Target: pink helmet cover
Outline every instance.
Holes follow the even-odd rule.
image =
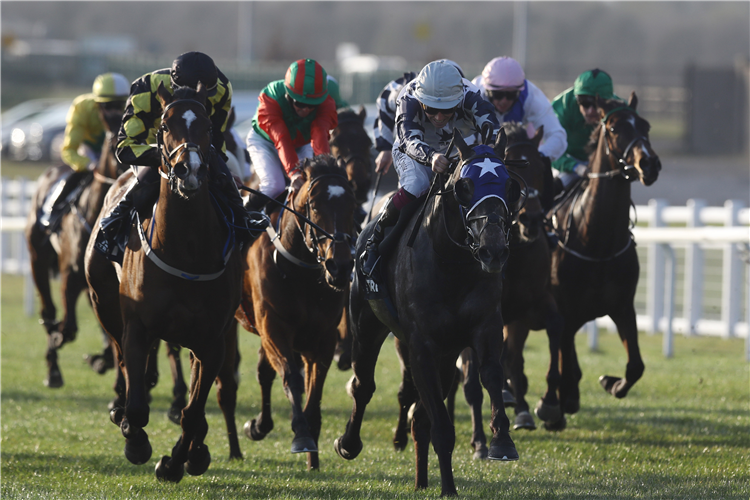
[[[515,59],[505,56],[497,57],[488,62],[482,73],[482,80],[485,88],[491,90],[523,90],[525,83],[525,74],[519,63]]]

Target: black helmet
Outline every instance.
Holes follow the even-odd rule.
[[[217,89],[218,71],[212,59],[207,55],[202,52],[187,52],[179,56],[173,61],[170,73],[173,88],[176,87],[188,87],[196,89],[199,81],[207,88],[209,97],[215,95]]]

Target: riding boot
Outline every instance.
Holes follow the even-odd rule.
[[[268,202],[268,197],[260,194],[251,192],[248,196],[248,200],[244,206],[246,210],[250,211],[254,211],[258,212],[263,211]]]
[[[366,243],[364,252],[360,255],[361,271],[367,276],[371,275],[380,257],[379,245],[383,241],[385,234],[385,229],[395,225],[399,219],[400,211],[395,205],[393,197],[388,200],[375,224],[373,232]]]
[[[132,222],[132,212],[134,208],[141,217],[147,217],[158,197],[160,182],[137,181],[132,183],[117,205],[113,208],[109,214],[101,219],[99,235],[96,242],[96,248],[106,255],[109,255],[115,246],[124,247],[130,232],[125,230]]]
[[[80,186],[85,186],[93,177],[92,172],[88,170],[84,170],[80,172],[73,171],[67,178],[62,180],[49,200],[45,202],[41,216],[38,219],[38,223],[49,232],[54,232],[59,224],[63,215],[66,213],[71,203],[75,203],[75,199],[80,194],[80,190],[73,196],[73,192]]]

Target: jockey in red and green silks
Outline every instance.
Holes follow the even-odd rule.
[[[557,96],[552,102],[552,107],[567,135],[567,147],[565,154],[551,164],[565,187],[586,173],[588,162],[588,155],[586,148],[592,132],[599,121],[598,113],[596,107],[592,105],[596,95],[603,99],[619,98],[613,93],[613,83],[610,75],[599,69],[593,69],[583,73],[576,78],[574,85]]]
[[[301,59],[291,64],[286,73],[285,79],[272,82],[263,89],[259,97],[260,104],[252,121],[252,128],[248,135],[246,142],[254,170],[260,180],[259,189],[264,195],[274,198],[283,191],[288,177],[293,191],[299,189],[304,180],[300,168],[300,160],[329,152],[329,132],[338,125],[335,100],[329,95],[327,72],[313,59]],[[261,208],[267,200],[264,196],[251,196],[247,206],[254,208]]]

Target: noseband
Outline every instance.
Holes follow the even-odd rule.
[[[623,106],[615,108],[607,113],[600,123],[603,133],[605,144],[606,155],[614,157],[617,161],[617,169],[601,173],[588,173],[588,178],[610,178],[618,176],[622,176],[627,180],[633,180],[637,178],[639,174],[635,166],[627,164],[627,158],[635,145],[639,142],[649,143],[648,138],[640,133],[634,127],[635,136],[623,150],[621,153],[617,153],[610,145],[610,133],[615,132],[606,126],[607,119],[614,113],[621,111],[628,111],[634,113],[631,108]]]

